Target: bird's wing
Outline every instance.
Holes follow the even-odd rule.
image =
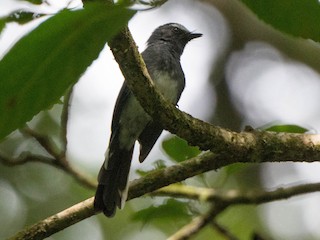
[[[138,140],[140,144],[140,152],[139,161],[142,162],[143,162],[151,150],[157,140],[161,134],[162,130],[163,130],[162,126],[158,123],[154,121],[152,121],[148,123],[148,124],[140,135],[138,139]]]
[[[98,178],[98,186],[95,197],[94,206],[96,210],[102,210],[106,216],[111,217],[115,214],[116,206],[120,208],[122,207],[125,200],[126,200],[128,176],[130,168],[133,149],[133,146],[127,149],[120,148],[119,138],[120,126],[119,122],[123,111],[128,103],[129,98],[132,93],[126,85],[126,83],[124,83],[119,93],[115,106],[113,116],[111,129],[112,129],[109,145],[105,158],[105,162],[102,166]]]
[[[119,127],[119,121],[123,110],[124,110],[128,100],[132,94],[131,90],[127,87],[126,82],[124,82],[120,91],[117,99],[115,105],[113,114],[112,123],[111,127],[112,133],[116,133]]]

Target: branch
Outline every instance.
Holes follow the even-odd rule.
[[[192,159],[183,162],[177,165],[166,168],[153,171],[144,177],[133,181],[130,184],[128,199],[129,200],[139,197],[147,193],[149,193],[173,183],[181,181],[204,172],[203,166],[209,170],[221,167],[221,165],[216,163],[223,161],[215,161],[217,156],[215,154],[208,152]],[[256,194],[256,192],[242,194],[235,194],[235,192],[229,192],[225,195],[212,193],[209,191],[201,195],[202,189],[197,194],[189,195],[180,192],[180,197],[187,197],[193,199],[199,199],[220,201],[229,205],[232,204],[256,204],[285,199],[300,194],[309,193],[317,191],[320,191],[320,183],[315,184],[309,184],[283,189],[279,189],[273,192]],[[84,208],[77,208],[77,211],[74,211],[75,206],[81,206],[82,202],[57,214],[57,215],[64,216],[59,218],[59,224],[47,224],[48,220],[54,219],[54,215],[31,226],[11,238],[11,240],[16,239],[33,240],[42,239],[62,230],[76,223],[92,216],[96,214],[93,209],[93,197],[84,202],[86,207]],[[46,228],[41,231],[35,231],[35,230],[46,224]]]
[[[7,240],[36,240],[43,239],[50,236],[55,233],[80,221],[94,214],[93,205],[93,198],[90,198],[71,207],[44,220],[37,223],[30,227],[29,227]]]
[[[37,155],[29,154],[27,159],[24,155],[19,156],[19,158],[15,160],[13,159],[4,162],[14,163],[18,161],[20,164],[28,162],[29,160],[36,161],[49,164],[59,168],[69,174],[77,181],[88,188],[95,189],[97,185],[96,182],[77,169],[74,168],[66,159],[66,145],[63,146],[63,150],[61,152],[59,149],[51,138],[45,135],[40,134],[27,126],[20,130],[23,134],[33,137],[47,152],[55,158],[51,158],[41,157]],[[62,125],[64,124],[62,132],[66,133],[67,116],[68,112],[66,109],[65,103],[64,108],[62,115],[62,121],[66,121]],[[63,144],[67,144],[67,138],[62,136]],[[45,161],[45,159],[50,159],[49,161]],[[71,95],[71,92],[67,93]]]
[[[271,191],[251,191],[243,192],[232,190],[225,192],[212,189],[180,185],[174,185],[162,188],[150,194],[156,196],[167,196],[185,198],[197,200],[202,201],[213,202],[211,203],[217,202],[222,203],[226,205],[245,204],[261,204],[270,202],[274,201],[283,200],[296,196],[303,194],[309,193],[320,192],[320,183],[312,183],[308,184],[304,184],[292,187],[284,188],[279,188],[275,190]]]
[[[69,109],[70,101],[72,94],[74,85],[67,90],[67,92],[64,97],[63,102],[63,107],[61,115],[61,137],[63,148],[62,152],[64,156],[66,154],[68,141],[67,140],[67,132],[69,113]]]
[[[243,193],[233,190],[226,192],[217,191],[213,189],[202,188],[180,185],[173,185],[163,188],[150,194],[154,196],[162,196],[181,197],[185,198],[211,202],[215,206],[214,211],[208,213],[202,216],[196,218],[169,238],[169,240],[174,240],[187,239],[198,232],[209,223],[220,213],[225,209],[232,205],[243,204],[261,204],[279,200],[283,200],[298,195],[320,191],[320,183],[315,183],[311,184],[307,184],[286,188],[279,188],[273,191],[268,192],[266,191],[250,191]],[[213,226],[230,239],[237,239],[218,224],[213,221]]]
[[[5,165],[8,166],[13,166],[20,165],[24,164],[28,162],[39,162],[51,165],[55,167],[60,168],[56,163],[54,158],[47,157],[40,155],[31,154],[30,152],[24,152],[22,153],[16,158],[6,156],[4,153],[0,152],[0,162]]]
[[[24,125],[26,126],[19,131],[24,135],[30,136],[34,138],[44,149],[48,153],[52,156],[57,159],[60,158],[61,155],[59,149],[51,138],[45,135],[39,133],[35,131],[28,127],[28,125]]]
[[[138,51],[135,43],[131,36],[130,31],[126,28],[115,37],[109,44],[109,45],[130,89],[131,89],[140,103],[147,113],[160,122],[165,129],[187,140],[192,145],[198,146],[203,150],[210,150],[220,154],[224,154],[229,157],[242,159],[234,162],[255,162],[291,160],[307,161],[310,162],[320,160],[320,135],[297,134],[254,131],[237,133],[215,126],[192,117],[192,116],[179,110],[172,104],[166,101],[160,93],[155,88],[146,69],[144,62]]]

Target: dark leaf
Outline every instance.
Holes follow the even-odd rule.
[[[26,1],[36,5],[39,5],[43,3],[43,0],[19,0],[22,1]]]
[[[250,0],[242,0],[257,16],[267,23],[272,25],[273,27],[291,35],[308,39],[312,39],[319,42],[320,40],[320,6],[319,1],[315,0],[283,0],[279,1],[271,0],[264,1]]]
[[[6,23],[5,19],[1,18],[0,19],[0,34],[4,28]]]
[[[71,84],[75,83],[85,71],[88,66],[96,59],[107,41],[111,39],[128,21],[133,16],[134,11],[128,10],[118,6],[109,6],[105,4],[92,3],[88,3],[85,9],[74,11],[64,10],[53,17],[44,22],[18,42],[0,62],[0,135],[0,139],[21,126],[40,111],[54,104],[61,97]]]
[[[178,201],[174,199],[169,199],[169,200],[165,202],[166,203],[159,206],[152,206],[137,212],[133,215],[133,220],[140,221],[144,223],[149,223],[156,219],[156,220],[160,220],[167,221],[167,220],[174,221],[178,219],[186,219],[190,218],[190,214],[189,213],[187,204],[184,202]]]
[[[20,24],[24,24],[29,22],[33,20],[42,16],[44,16],[44,14],[34,13],[35,12],[30,12],[23,10],[19,10],[12,13],[6,18],[6,22],[16,22]]]

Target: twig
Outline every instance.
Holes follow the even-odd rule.
[[[230,240],[240,240],[232,234],[231,233],[230,231],[218,223],[214,220],[212,221],[212,225],[223,237],[224,235],[225,239]]]
[[[28,162],[39,162],[43,163],[48,164],[61,169],[61,167],[60,166],[56,164],[56,162],[54,158],[47,157],[40,155],[31,154],[30,152],[24,152],[22,153],[16,158],[6,156],[4,153],[0,152],[0,159],[1,163],[7,166],[13,166],[20,165],[24,164]]]
[[[81,184],[91,189],[96,189],[97,185],[97,182],[78,169],[76,169],[67,161],[66,161],[64,157],[59,159],[59,164],[61,165],[61,169],[68,173],[77,181]]]
[[[261,204],[279,200],[283,200],[291,197],[303,194],[311,193],[320,191],[320,183],[311,183],[285,188],[279,188],[275,190],[271,191],[252,191],[242,192],[234,190],[230,190],[226,192],[217,191],[213,189],[200,188],[189,186],[180,186],[175,185],[162,188],[152,193],[153,196],[166,196],[179,197],[198,200],[203,201],[214,202],[218,201],[224,203],[228,205],[241,204]]]
[[[38,162],[51,165],[52,166],[64,171],[72,176],[73,178],[84,186],[93,189],[95,189],[97,185],[96,181],[88,177],[83,173],[78,170],[74,169],[70,164],[64,165],[63,165],[58,161],[54,158],[48,157],[41,155],[33,154],[29,152],[25,152],[21,153],[17,158],[10,157],[0,151],[0,162],[5,165],[11,167],[25,164],[29,162]]]
[[[171,236],[166,240],[182,240],[189,239],[189,238],[197,233],[215,218],[218,214],[224,210],[227,206],[219,203],[220,204],[215,204],[213,208],[210,211],[203,215],[195,218],[188,224],[186,225]]]
[[[61,153],[60,153],[59,149],[51,138],[45,135],[39,133],[35,131],[28,127],[28,125],[25,125],[25,127],[21,129],[20,128],[21,133],[32,137],[37,140],[38,143],[51,155],[55,158],[58,159],[61,157]]]
[[[65,151],[65,150],[61,151],[60,152],[58,148],[50,137],[38,133],[27,126],[20,130],[23,134],[26,134],[35,138],[38,142],[48,153],[54,157],[54,159],[49,159],[52,160],[48,162],[44,161],[40,161],[43,163],[47,163],[55,166],[58,167],[68,173],[76,180],[83,185],[89,188],[94,189],[95,189],[97,185],[95,181],[88,177],[83,173],[76,169],[66,160]],[[33,159],[33,155],[32,155],[27,159]],[[23,163],[27,162],[26,158]],[[65,131],[67,130],[62,130]]]
[[[65,93],[63,107],[61,115],[61,137],[63,149],[62,150],[63,155],[66,155],[68,141],[67,138],[67,132],[69,113],[69,107],[72,94],[74,85],[68,89],[66,95]]]

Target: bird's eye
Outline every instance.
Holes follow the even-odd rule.
[[[172,30],[177,33],[178,31],[179,33],[179,28],[176,27]]]

